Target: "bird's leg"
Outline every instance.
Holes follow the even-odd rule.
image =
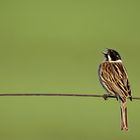
[[[116,96],[116,97],[117,102],[120,98],[119,96]]]

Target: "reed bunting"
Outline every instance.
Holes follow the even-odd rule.
[[[107,49],[106,52],[103,53],[105,57],[105,59],[99,66],[98,75],[99,73],[99,79],[102,85],[106,90],[109,93],[106,95],[112,95],[116,96],[119,101],[120,101],[121,117],[121,130],[128,130],[128,126],[127,111],[126,101],[128,97],[129,97],[132,102],[132,100],[131,91],[128,79],[128,76],[125,68],[123,64],[120,56],[119,53],[112,49]]]

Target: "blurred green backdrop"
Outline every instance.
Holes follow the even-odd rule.
[[[102,51],[106,48],[113,48],[120,52],[127,68],[132,89],[133,96],[140,96],[139,93],[140,88],[139,83],[139,74],[140,68],[139,64],[140,56],[139,54],[140,48],[140,1],[136,0],[117,0],[100,0],[42,0],[38,1],[28,0],[12,0],[4,1],[0,0],[0,93],[44,92],[53,93],[96,93],[103,94],[104,92],[98,80],[97,71],[99,63],[103,60]],[[139,139],[140,135],[140,115],[139,111],[140,101],[128,101],[129,119],[129,126],[130,130],[127,133],[120,131],[119,113],[119,104],[114,100],[103,101],[102,99],[93,98],[63,97],[0,97],[0,139],[5,140],[82,140],[105,139],[103,140],[117,139],[124,140]]]

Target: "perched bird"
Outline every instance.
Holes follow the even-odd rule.
[[[112,49],[107,49],[106,52],[103,52],[105,59],[99,66],[98,75],[99,73],[99,79],[102,85],[106,90],[108,94],[105,95],[112,95],[116,96],[116,98],[120,101],[121,119],[121,130],[128,130],[128,126],[127,109],[126,103],[127,101],[128,96],[132,102],[132,100],[131,91],[128,79],[128,76],[125,68],[123,64],[120,56],[118,52]]]

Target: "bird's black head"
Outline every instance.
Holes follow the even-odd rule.
[[[119,53],[112,49],[107,49],[107,51],[102,54],[104,54],[107,61],[114,61],[121,60],[121,58],[119,54]]]

